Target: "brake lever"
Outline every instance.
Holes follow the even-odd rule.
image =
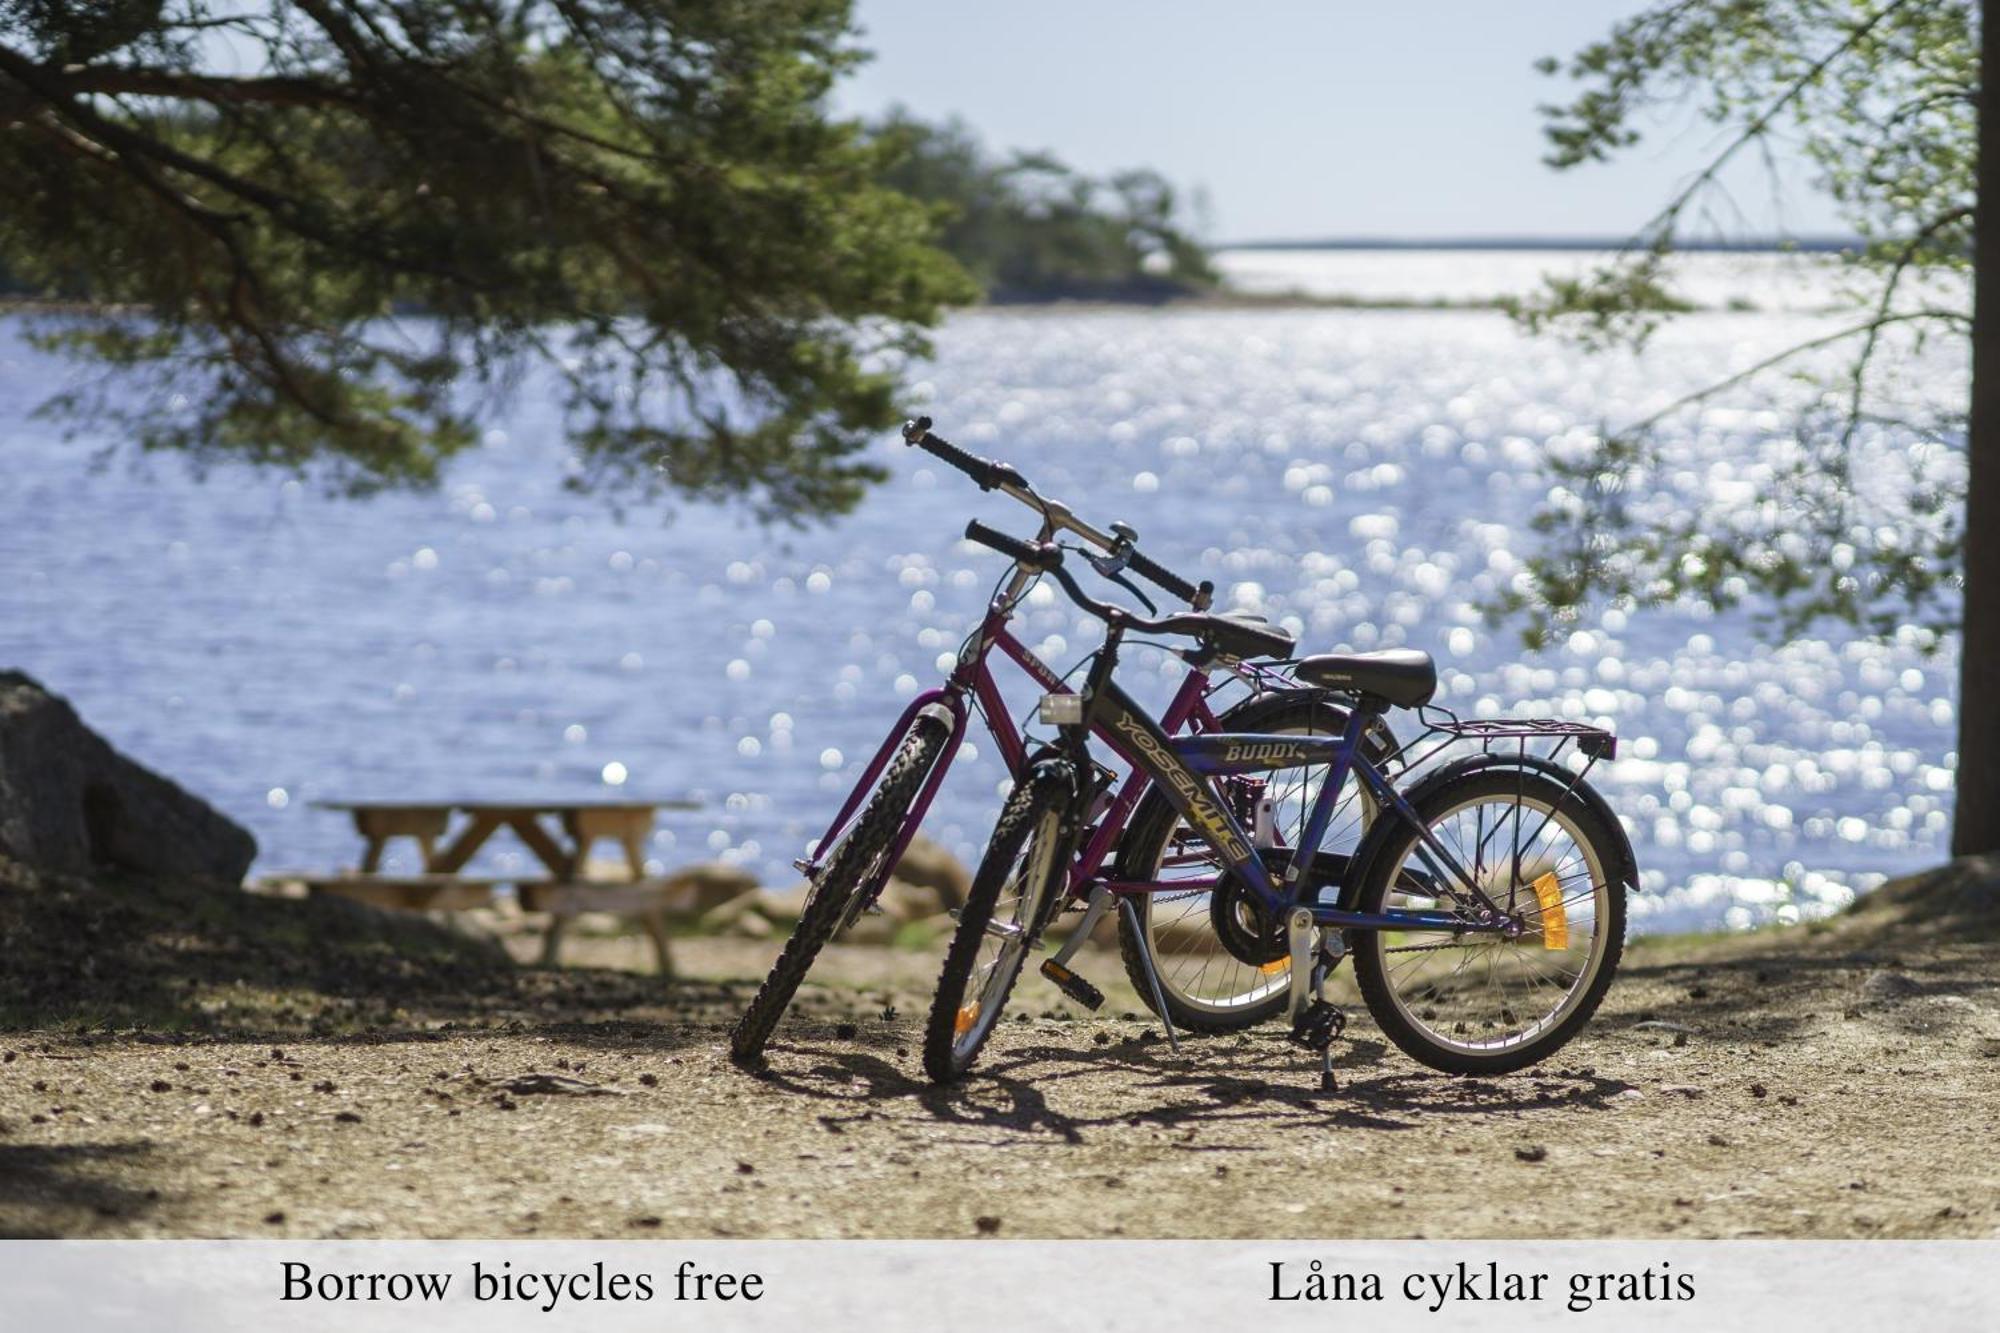
[[[1122,586],[1145,605],[1150,615],[1159,616],[1158,608],[1151,598],[1133,581],[1117,569],[1107,570],[1093,557],[1091,562],[1105,578]]]
[[[1082,546],[1061,542],[1062,549],[1083,556],[1100,576],[1123,587],[1144,604],[1151,615],[1158,617],[1158,607],[1148,595],[1122,572],[1129,556],[1129,547],[1109,555],[1103,555]]]
[[[1109,554],[1103,554],[1080,547],[1076,547],[1077,552],[1083,555],[1099,575],[1107,579],[1115,579],[1121,575],[1129,560],[1129,553],[1121,551]]]
[[[1122,522],[1115,522],[1110,525],[1115,541],[1110,551],[1100,553],[1079,547],[1079,552],[1087,558],[1100,575],[1108,579],[1115,578],[1126,568],[1135,552],[1137,535],[1136,530]]]

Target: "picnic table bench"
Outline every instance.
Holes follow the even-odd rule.
[[[673,973],[665,916],[668,881],[647,877],[644,850],[659,811],[698,809],[699,803],[678,798],[641,801],[506,801],[460,800],[411,802],[321,801],[315,807],[346,812],[365,843],[359,871],[304,879],[307,889],[394,910],[462,910],[491,905],[496,889],[511,885],[523,910],[550,913],[540,956],[545,965],[555,964],[566,925],[582,912],[603,912],[636,918],[652,940],[663,975]],[[478,878],[460,874],[493,835],[509,829],[539,862],[543,874]],[[590,879],[586,873],[590,848],[605,837],[617,841],[625,852],[622,879]],[[394,838],[414,838],[422,851],[422,871],[413,875],[381,872],[385,846]]]

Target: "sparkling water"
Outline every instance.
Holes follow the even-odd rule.
[[[343,502],[295,479],[224,467],[199,480],[178,460],[92,462],[107,439],[67,441],[28,411],[75,370],[32,351],[0,320],[0,662],[35,674],[123,749],[211,799],[258,834],[261,870],[353,865],[356,837],[319,799],[701,797],[702,811],[664,814],[650,852],[660,867],[723,858],[782,885],[907,697],[940,679],[1003,565],[959,536],[969,516],[1027,534],[1026,512],[889,438],[875,452],[893,476],[852,514],[822,529],[763,528],[723,509],[612,504],[563,490],[567,454],[547,381],[532,379],[436,492]],[[1920,634],[1874,644],[1831,629],[1779,648],[1758,639],[1750,616],[1678,609],[1594,614],[1539,656],[1478,614],[1536,547],[1527,521],[1550,487],[1537,461],[1820,329],[1803,298],[1788,312],[1699,314],[1674,322],[1643,356],[1585,356],[1480,311],[1007,310],[956,315],[940,333],[935,360],[914,370],[911,403],[972,452],[1004,458],[1096,522],[1132,521],[1148,554],[1297,631],[1304,651],[1415,645],[1439,658],[1443,701],[1467,715],[1525,714],[1595,720],[1618,730],[1621,756],[1595,775],[1632,833],[1647,890],[1635,902],[1636,929],[1724,927],[1827,913],[1878,881],[1944,857],[1953,795],[1955,644],[1927,654]],[[1761,442],[1785,429],[1784,403],[1743,391],[1668,429],[1699,488],[1743,488]],[[1004,772],[977,731],[927,829],[970,860],[996,811]],[[1020,622],[1019,636],[1065,670],[1098,638],[1096,623],[1042,588]],[[1136,651],[1124,675],[1160,700],[1178,672],[1159,652]],[[1939,392],[1962,392],[1964,366],[1946,349],[1929,352],[1922,375]],[[533,867],[524,850],[496,838],[483,864],[497,874]]]

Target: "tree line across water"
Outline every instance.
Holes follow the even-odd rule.
[[[937,246],[956,261],[977,287],[963,298],[1008,303],[1084,300],[1154,303],[1210,291],[1218,278],[1175,186],[1154,169],[1134,168],[1098,177],[1076,170],[1048,151],[994,152],[961,120],[927,123],[899,109],[867,126],[867,137],[880,148],[879,183],[931,208]],[[0,252],[0,296],[33,301],[81,302],[90,300],[95,289],[88,273],[75,268],[30,273],[11,270]]]

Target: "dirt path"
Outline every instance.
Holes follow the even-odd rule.
[[[1827,928],[1711,941],[1641,941],[1594,1026],[1550,1066],[1498,1081],[1446,1079],[1385,1048],[1362,1015],[1340,1056],[1340,1089],[1321,1094],[1310,1062],[1270,1033],[1209,1040],[1173,1057],[1149,1020],[1063,1018],[1050,996],[1029,994],[967,1086],[941,1093],[921,1082],[915,1051],[932,962],[926,955],[851,948],[830,969],[845,984],[816,989],[759,1080],[721,1058],[722,1030],[745,995],[741,982],[685,981],[668,991],[572,972],[579,994],[466,1019],[410,1018],[350,1036],[150,1037],[0,1032],[0,1232],[10,1235],[175,1236],[1306,1236],[2000,1236],[2000,1160],[1992,1151],[2000,1088],[2000,951],[1951,923],[1876,916]],[[769,945],[684,944],[689,972],[741,979],[761,965]]]

